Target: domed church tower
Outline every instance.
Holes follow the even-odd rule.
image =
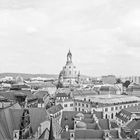
[[[66,64],[63,68],[59,75],[59,81],[62,82],[63,80],[63,85],[68,85],[66,86],[71,85],[76,85],[78,83],[79,79],[79,74],[76,69],[76,68],[73,63],[72,60],[72,54],[70,50],[69,51],[67,54],[67,59]]]
[[[72,63],[72,55],[70,51],[70,49],[67,55],[67,60],[66,65]]]

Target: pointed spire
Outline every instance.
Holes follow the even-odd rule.
[[[48,140],[54,140],[53,132],[52,121],[52,116],[50,122],[50,127],[49,136]]]
[[[72,54],[69,48],[69,51],[67,55],[68,56],[72,56]]]

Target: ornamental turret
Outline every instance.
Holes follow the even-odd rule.
[[[66,64],[72,63],[72,53],[70,51],[70,49],[67,55],[67,60]]]

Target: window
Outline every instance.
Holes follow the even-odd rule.
[[[84,109],[81,110],[84,112]]]
[[[75,111],[77,111],[77,108],[75,108]]]
[[[72,105],[74,104],[70,104],[70,107],[74,106]]]
[[[80,102],[78,105],[80,106]]]
[[[114,109],[114,107],[111,107],[111,111],[115,110]]]
[[[107,119],[108,118],[106,113],[105,118]]]
[[[88,104],[86,104],[87,109],[88,108]]]
[[[71,74],[71,71],[69,71],[69,74]]]
[[[81,105],[84,107],[84,104]]]
[[[77,103],[74,104],[77,106]]]
[[[122,106],[120,106],[120,109],[122,109]]]
[[[71,68],[71,66],[68,67]]]
[[[64,104],[64,107],[67,107],[67,104]]]
[[[108,110],[108,108],[105,108],[105,112],[109,111]]]
[[[118,108],[119,107],[115,107],[116,111]]]
[[[80,112],[80,107],[79,110]]]
[[[113,119],[113,112],[111,115],[111,119]]]

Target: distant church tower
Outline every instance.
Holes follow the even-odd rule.
[[[66,65],[72,63],[72,55],[70,51],[70,49],[67,55],[67,60]]]
[[[80,78],[80,72],[81,71],[77,72],[76,68],[73,63],[72,60],[72,54],[70,50],[69,51],[67,54],[67,59],[66,64],[63,68],[59,75],[59,82],[60,82],[64,85],[68,86],[71,85],[75,85],[73,86],[78,85]]]

